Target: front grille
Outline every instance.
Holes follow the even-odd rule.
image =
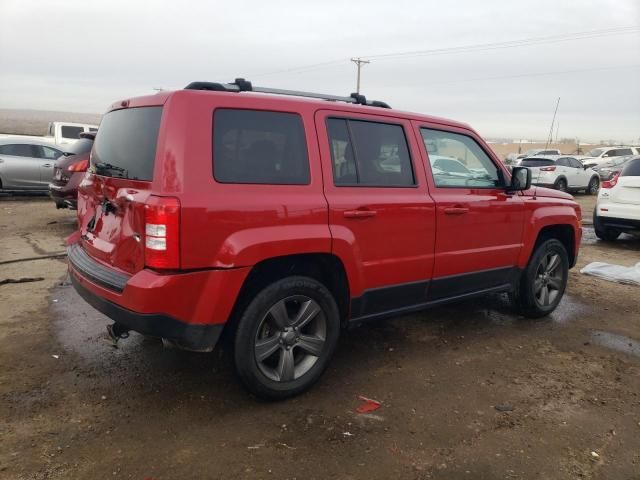
[[[78,243],[68,246],[68,258],[72,266],[85,277],[97,284],[115,292],[121,293],[130,277],[129,275],[122,273],[110,268],[106,267],[90,257],[80,245]]]

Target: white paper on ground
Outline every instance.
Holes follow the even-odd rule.
[[[581,273],[598,277],[611,281],[627,284],[636,285],[640,285],[640,262],[632,266],[628,267],[620,265],[609,264],[604,262],[592,262],[580,270]]]

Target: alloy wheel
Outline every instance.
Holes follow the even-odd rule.
[[[304,295],[295,295],[280,300],[269,309],[259,324],[254,341],[254,351],[257,364],[260,371],[271,380],[279,382],[287,382],[295,380],[306,374],[317,362],[323,351],[326,339],[327,325],[324,313],[316,301]]]
[[[546,307],[554,303],[563,288],[563,278],[562,263],[559,253],[547,252],[542,258],[538,266],[533,287],[535,300],[541,307]]]

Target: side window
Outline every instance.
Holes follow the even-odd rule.
[[[338,186],[355,185],[385,187],[403,187],[416,185],[404,129],[401,125],[367,121],[336,118],[328,118],[327,124],[333,167],[334,184]]]
[[[42,146],[43,156],[43,158],[50,159],[56,159],[63,154],[62,153],[62,152],[52,148],[44,146]]]
[[[26,157],[30,157],[34,156],[32,150],[31,145],[25,144],[10,144],[8,145],[4,145],[0,147],[0,153],[5,155]]]
[[[563,157],[565,158],[560,158],[556,161],[556,165],[558,166],[571,167],[570,160],[569,158]]]
[[[583,169],[583,164],[578,160],[574,158],[570,158],[570,162],[572,167],[578,169]]]
[[[310,180],[307,150],[303,124],[299,115],[292,113],[231,109],[216,109],[213,115],[213,173],[216,181],[223,183],[268,184],[282,184],[299,185],[308,184]]]
[[[503,185],[502,177],[499,173],[498,168],[484,151],[471,137],[451,132],[421,128],[422,137],[428,154],[434,181],[437,187],[491,188],[499,187]]]
[[[617,155],[622,156],[627,155],[631,155],[632,153],[631,149],[621,149],[616,152],[618,152]]]
[[[77,139],[79,138],[79,134],[83,132],[84,131],[83,127],[71,126],[62,126],[61,129],[61,133],[63,138],[72,139]]]
[[[92,127],[90,127],[89,130],[89,132],[97,132],[98,130],[98,128]]]

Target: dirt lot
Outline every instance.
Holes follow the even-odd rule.
[[[568,294],[552,317],[532,322],[514,316],[500,298],[489,298],[369,325],[345,334],[331,367],[317,387],[301,397],[282,403],[260,403],[243,392],[221,352],[198,354],[164,349],[160,343],[134,335],[115,349],[106,341],[104,326],[108,321],[81,301],[66,281],[64,258],[0,264],[0,279],[43,278],[29,283],[0,284],[0,479],[87,478],[179,479],[206,478],[390,479],[640,478],[640,287],[620,285],[580,275],[579,268],[594,260],[630,265],[640,260],[640,240],[626,236],[614,245],[598,242],[588,227],[577,268],[571,272]],[[61,253],[64,237],[74,229],[74,212],[56,211],[45,198],[0,198],[0,261]],[[355,414],[359,394],[383,401],[382,408],[370,414]],[[588,218],[593,208],[593,198],[579,197]]]

